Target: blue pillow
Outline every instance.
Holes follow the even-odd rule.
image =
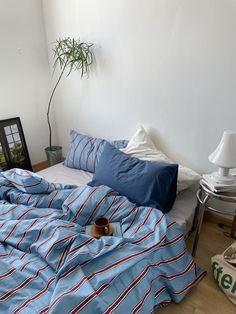
[[[154,162],[139,160],[138,158],[132,157],[120,151],[108,143],[106,143],[101,156],[92,180],[88,185],[93,186],[106,185],[112,188],[128,198],[132,202],[142,206],[147,206],[154,207],[160,210],[164,213],[170,211],[174,203],[176,196],[177,177],[178,171],[178,165],[159,162]]]
[[[70,133],[70,148],[65,161],[64,160],[64,165],[71,168],[80,169],[91,172],[94,172],[99,159],[106,143],[105,139],[95,138],[84,135],[72,130]],[[129,142],[126,140],[118,140],[116,141],[112,141],[111,144],[118,148],[125,148]]]

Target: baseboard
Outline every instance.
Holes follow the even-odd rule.
[[[44,161],[43,161],[32,166],[34,172],[36,172],[40,171],[49,167],[48,164],[47,160],[46,160]],[[64,155],[62,158],[62,161],[66,160],[65,159]]]
[[[45,161],[43,161],[32,166],[34,172],[37,172],[47,168],[48,167],[48,163],[45,159]]]

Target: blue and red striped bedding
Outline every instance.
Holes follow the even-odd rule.
[[[167,305],[171,301],[180,302],[194,285],[203,277],[204,273],[195,263],[186,249],[183,235],[177,224],[155,208],[145,207],[138,207],[113,190],[105,186],[94,187],[84,186],[77,187],[47,184],[43,178],[19,169],[0,174],[0,313],[54,313],[58,314],[73,313],[151,313],[153,309]],[[85,234],[85,227],[101,215],[107,217],[113,222],[120,222],[123,238],[103,237],[98,240]]]

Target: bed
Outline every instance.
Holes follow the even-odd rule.
[[[195,192],[189,189],[186,189],[178,194],[175,202],[172,209],[168,214],[172,218],[180,225],[182,229],[186,236],[188,235],[192,228],[195,215],[196,203],[196,196]],[[63,162],[38,172],[41,175],[46,178],[49,182],[60,183],[64,183],[78,185],[86,185],[92,178],[93,174],[89,172],[81,170],[69,168],[63,165]]]
[[[185,237],[191,229],[194,217],[196,201],[194,193],[186,188],[186,184],[195,174],[183,167],[173,163],[144,161],[120,151],[120,147],[128,147],[125,141],[116,141],[112,144],[102,139],[95,139],[72,132],[70,149],[65,162],[35,173],[20,169],[11,170],[0,173],[0,313],[9,314],[27,313],[74,314],[150,313],[173,302],[179,303],[187,294],[205,275],[205,271],[196,265],[192,257],[186,248]],[[120,235],[103,236],[96,240],[87,230],[101,216],[120,226]],[[118,170],[115,185],[121,179],[121,190],[128,181],[124,193],[106,183],[99,183],[99,172],[102,168],[102,180],[110,180]],[[132,201],[132,190],[139,199],[141,194],[141,202]],[[151,190],[150,199],[145,200],[146,190]],[[160,193],[157,197],[152,189],[157,186]],[[160,206],[153,206],[150,202],[159,202]],[[146,179],[153,180],[151,184],[146,183]],[[131,189],[137,184],[142,188]],[[126,196],[130,187],[130,197]],[[106,156],[107,150],[112,152]],[[113,168],[108,168],[111,162]],[[175,201],[177,187],[178,195]],[[151,158],[155,157],[152,151]]]

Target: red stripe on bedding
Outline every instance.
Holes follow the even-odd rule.
[[[71,225],[60,225],[56,227],[50,237],[49,237],[42,242],[37,248],[37,250],[52,239],[57,231],[60,229],[66,228],[64,229],[70,229],[77,228],[77,226]],[[45,227],[46,226],[43,226],[40,231]],[[52,221],[48,221],[47,224],[51,222]],[[38,238],[37,239],[38,241]]]
[[[50,201],[49,200],[48,208],[50,208],[52,204],[59,192],[60,191],[56,191],[55,195],[54,195]]]
[[[84,225],[88,225],[88,224],[91,220],[95,212],[98,208],[106,199],[109,195],[113,193],[113,191],[110,191],[106,193],[97,203],[93,210],[91,210],[91,213],[89,217]]]
[[[46,265],[36,271],[35,275],[32,276],[28,278],[19,285],[13,289],[12,289],[6,293],[4,295],[0,296],[0,301],[3,301],[7,299],[19,290],[23,288],[27,285],[32,281],[39,277],[40,273],[46,269],[49,268],[49,265]]]
[[[135,244],[139,243],[145,240],[153,234],[156,230],[156,228],[160,223],[165,216],[164,213],[157,221],[155,224],[154,229],[146,234],[142,237],[132,242]],[[168,229],[168,224],[167,227]]]
[[[18,307],[17,308],[17,309],[12,312],[12,314],[16,314],[20,312],[23,309],[30,303],[33,301],[34,301],[40,297],[48,291],[50,286],[55,280],[55,278],[51,278],[47,283],[47,285],[40,291],[35,295],[32,297],[28,299],[24,302]],[[43,313],[42,311],[39,313]]]
[[[100,147],[102,143],[104,143],[105,140],[103,140],[98,144],[97,149],[95,153],[94,166],[94,173],[96,169],[97,159],[97,155]]]
[[[63,251],[60,258],[59,259],[56,269],[56,273],[58,271],[62,264],[64,260],[65,256],[66,256],[70,246],[72,244],[73,238],[69,241],[69,242],[68,244]]]
[[[13,206],[5,212],[1,213],[0,216],[3,216],[11,212],[12,211],[14,211],[17,207],[18,209],[19,205],[14,205],[16,206]]]
[[[95,187],[89,194],[83,203],[79,208],[77,211],[77,213],[76,213],[74,218],[73,221],[74,222],[76,221],[81,211],[85,205],[95,192],[97,191],[98,187]]]
[[[60,243],[61,243],[75,237],[77,234],[73,234],[68,236],[67,236],[63,238],[62,238],[59,240],[53,243],[53,244],[44,256],[44,258],[47,258],[48,256],[52,251],[54,247]]]
[[[42,180],[42,178],[40,178],[40,180],[36,183],[31,185],[27,185],[21,184],[11,180],[11,183],[15,184],[14,185],[26,188],[29,188],[34,187],[40,184],[41,184]]]
[[[140,222],[142,223],[138,226],[137,227],[133,233],[130,235],[132,236],[137,233],[140,229],[141,227],[145,225],[152,212],[154,208],[150,208],[146,216],[146,217],[143,222]]]
[[[113,310],[115,310],[128,294],[134,287],[140,283],[142,279],[146,276],[147,273],[151,268],[160,266],[162,264],[167,264],[172,263],[179,259],[184,255],[185,251],[184,251],[177,256],[168,260],[153,264],[149,265],[138,275],[136,279],[132,281],[132,282],[120,295],[116,300],[116,301],[111,304],[103,314],[108,314],[112,313]]]
[[[109,217],[109,220],[111,220],[119,209],[125,204],[126,204],[128,200],[125,198],[125,199],[121,201],[121,202],[114,210]]]
[[[95,272],[89,276],[87,277],[83,277],[83,279],[75,286],[71,288],[71,289],[64,293],[59,297],[54,300],[50,306],[50,310],[55,304],[57,304],[63,296],[69,293],[77,290],[86,280],[90,280],[95,276],[100,273],[106,272],[106,271],[123,263],[131,259],[141,255],[145,254],[150,251],[151,251],[156,247],[165,239],[165,235],[163,235],[159,242],[152,246],[143,250],[143,251],[129,255],[129,256],[124,257],[117,261],[107,266],[102,269]],[[61,276],[58,280],[58,281],[61,280]],[[76,265],[75,269],[79,265]]]
[[[77,148],[78,150],[79,145],[83,139],[84,138],[80,139],[78,143],[76,145],[73,152],[72,159],[72,168],[75,168],[75,155]]]
[[[81,168],[81,159],[84,151],[87,146],[92,140],[93,139],[89,139],[82,149],[80,154],[78,162],[79,166],[80,170]]]
[[[93,145],[89,153],[88,154],[86,161],[86,167],[87,171],[89,171],[88,166],[88,164],[89,158],[94,149],[94,145]]]

